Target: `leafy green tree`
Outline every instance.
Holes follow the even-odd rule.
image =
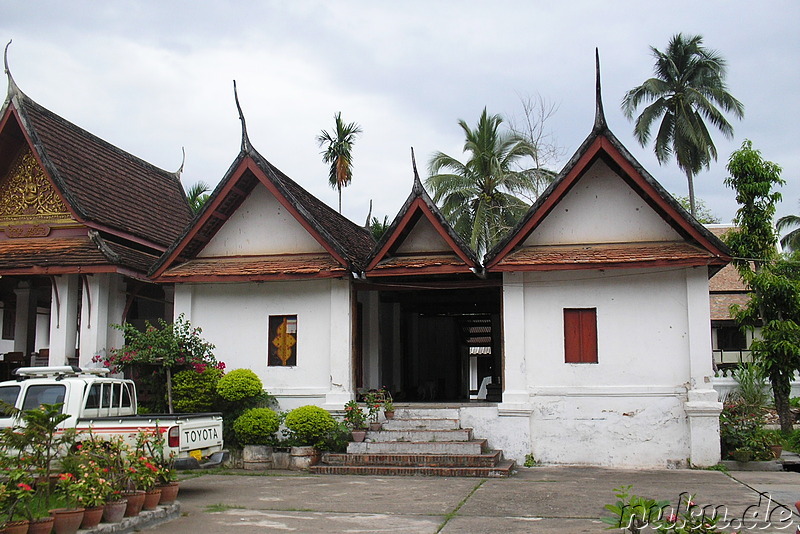
[[[341,119],[341,112],[337,112],[334,117],[336,125],[331,133],[323,129],[316,139],[320,147],[326,147],[322,153],[324,162],[330,164],[329,177],[329,184],[338,191],[339,203],[339,213],[341,213],[341,190],[350,184],[352,179],[352,150],[356,136],[362,132],[361,128],[356,122],[346,123]]]
[[[379,241],[388,228],[389,226],[388,216],[384,216],[383,222],[376,217],[372,217],[369,222],[368,229],[376,241]]]
[[[503,120],[500,115],[489,115],[485,107],[474,130],[463,120],[457,121],[466,138],[463,150],[469,157],[464,163],[442,152],[435,153],[429,163],[430,176],[425,181],[433,193],[433,200],[440,206],[443,216],[480,256],[499,240],[505,232],[514,226],[529,208],[529,204],[517,196],[535,192],[538,184],[534,175],[526,170],[516,170],[516,166],[521,160],[534,157],[535,148],[519,134],[499,130]]]
[[[761,338],[754,340],[751,346],[754,356],[766,372],[771,384],[782,431],[791,432],[793,423],[789,402],[792,378],[800,368],[800,261],[800,253],[788,258],[777,253],[777,234],[772,224],[776,204],[782,196],[772,189],[785,183],[780,176],[781,168],[774,163],[764,160],[758,150],[753,149],[750,141],[745,141],[740,150],[733,153],[727,167],[730,175],[724,183],[736,191],[736,200],[741,205],[734,220],[738,230],[727,233],[726,240],[736,256],[734,262],[743,280],[751,291],[751,299],[745,307],[733,306],[732,311],[738,323],[745,328],[761,327]]]
[[[708,168],[712,159],[716,161],[717,151],[704,120],[711,123],[727,138],[733,138],[733,128],[722,113],[728,112],[739,118],[743,117],[744,106],[729,93],[725,83],[726,62],[718,53],[702,46],[702,35],[686,36],[680,33],[672,37],[664,53],[651,46],[652,55],[655,59],[654,76],[626,93],[620,106],[630,120],[641,103],[649,103],[635,121],[634,134],[643,148],[649,142],[653,125],[660,119],[653,149],[660,164],[666,163],[674,154],[680,169],[687,175],[691,213],[695,216],[695,203],[693,178],[703,167]]]
[[[210,185],[203,181],[198,181],[186,190],[186,195],[191,209],[194,214],[198,213],[209,199],[210,195],[207,193],[211,190]]]
[[[720,218],[715,214],[711,210],[702,199],[696,199],[696,212],[694,215],[695,219],[702,224],[717,224],[721,222]],[[675,198],[682,207],[688,211],[691,211],[691,206],[689,196],[675,196]]]
[[[791,228],[795,228],[781,238],[780,242],[783,247],[792,251],[800,251],[800,216],[791,214],[780,218],[777,222],[776,228],[779,233]]]

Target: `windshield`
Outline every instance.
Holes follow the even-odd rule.
[[[21,387],[18,385],[14,385],[12,386],[6,386],[0,387],[0,401],[15,406]]]

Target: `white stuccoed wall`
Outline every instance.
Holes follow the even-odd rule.
[[[262,380],[267,391],[278,398],[282,411],[306,404],[314,404],[333,409],[341,409],[342,404],[352,397],[351,360],[350,289],[348,280],[331,280],[212,284],[177,284],[175,291],[175,316],[184,313],[191,323],[202,328],[204,338],[216,345],[215,354],[218,360],[224,361],[228,370],[239,368],[251,368]],[[298,321],[297,348],[297,367],[267,367],[268,319],[270,315],[295,315]]]

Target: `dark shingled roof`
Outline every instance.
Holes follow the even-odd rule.
[[[9,88],[9,99],[4,111],[11,107],[17,111],[23,129],[33,145],[33,149],[71,208],[82,222],[90,226],[95,223],[108,233],[118,231],[156,245],[163,250],[179,236],[191,219],[191,212],[177,175],[154,166],[110,144],[44,108],[19,91],[11,80]]]
[[[17,274],[42,274],[62,272],[105,272],[116,271],[115,266],[127,267],[144,273],[149,266],[158,258],[154,255],[105,240],[94,231],[88,236],[63,237],[57,238],[16,239],[0,240],[0,274],[8,275]]]

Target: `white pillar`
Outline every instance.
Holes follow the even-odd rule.
[[[79,280],[78,275],[57,275],[53,280],[50,326],[50,347],[49,365],[54,366],[67,365],[67,359],[75,355],[78,327],[77,323],[79,302],[78,297]]]
[[[324,408],[331,410],[341,410],[344,404],[353,397],[352,374],[352,295],[349,280],[334,279],[330,281],[330,349],[329,357],[330,375],[330,388],[326,395]]]
[[[723,405],[718,400],[718,396],[711,383],[711,379],[713,375],[710,327],[710,306],[709,301],[707,268],[696,267],[686,269],[688,340],[690,379],[690,388],[687,393],[687,400],[685,407],[689,422],[690,442],[690,458],[692,465],[703,467],[717,464],[720,459],[719,417]]]
[[[518,410],[530,412],[530,398],[527,386],[527,378],[525,340],[525,301],[524,294],[523,273],[515,272],[503,273],[503,354],[504,358],[503,373],[503,402],[499,409],[513,411]]]
[[[19,287],[14,290],[16,297],[16,310],[14,340],[14,351],[23,353],[27,352],[28,324],[30,314],[31,298],[31,290],[30,285],[26,282],[22,282]]]
[[[102,273],[87,276],[83,285],[81,308],[80,341],[80,354],[79,365],[83,367],[89,365],[95,355],[105,355],[108,347],[108,340],[109,326],[115,322],[110,315],[111,308],[110,291],[113,277],[119,277],[115,274]]]
[[[379,296],[377,291],[367,291],[362,303],[362,312],[363,324],[359,325],[362,330],[362,351],[364,364],[363,375],[365,386],[380,387],[383,364],[380,357],[379,318]]]
[[[174,295],[173,318],[177,318],[182,313],[183,313],[187,321],[192,322],[193,294],[193,284],[176,284],[174,287]]]

